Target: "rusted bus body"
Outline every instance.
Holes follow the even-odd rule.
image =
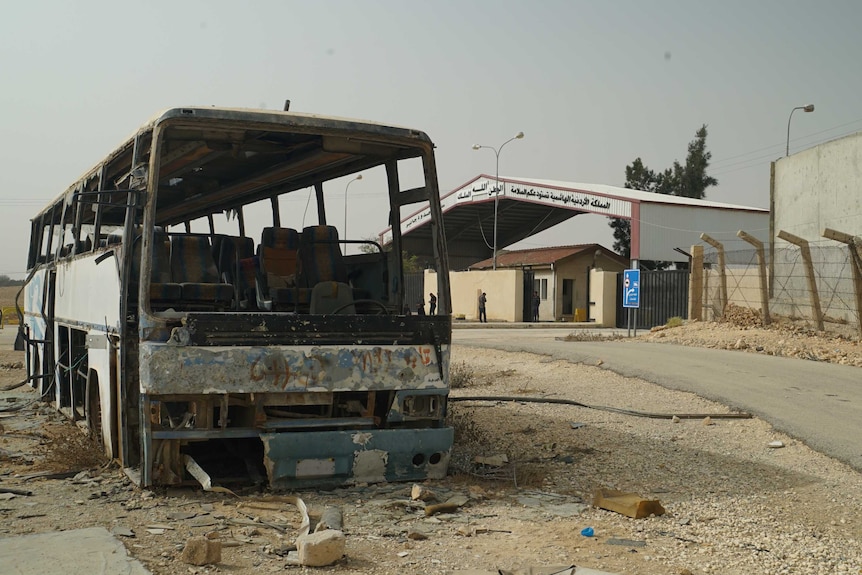
[[[22,330],[27,346],[27,372],[46,400],[90,430],[142,485],[176,484],[192,480],[185,467],[192,458],[217,480],[246,474],[280,488],[375,481],[408,480],[445,476],[453,437],[445,422],[451,329],[447,262],[432,143],[423,132],[364,122],[280,112],[207,108],[172,109],[156,117],[34,218]],[[330,223],[347,194],[343,178],[376,173],[384,189],[381,228],[418,204],[431,207],[434,231],[432,267],[438,270],[438,316],[405,315],[401,239],[394,237],[390,249],[350,236]],[[297,226],[298,211],[284,208],[299,192],[307,207],[315,197],[317,223]],[[247,231],[266,205],[260,240]],[[422,185],[402,190],[401,180],[418,174]],[[349,255],[349,244],[362,244],[365,249]]]

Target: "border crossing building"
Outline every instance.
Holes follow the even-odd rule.
[[[740,229],[767,244],[769,240],[769,210],[717,202],[665,195],[600,184],[590,184],[530,178],[493,177],[482,173],[442,197],[442,212],[452,277],[452,296],[455,313],[469,319],[476,317],[476,289],[488,291],[488,320],[524,321],[525,299],[530,297],[535,286],[522,277],[532,266],[521,266],[520,270],[500,266],[501,250],[579,215],[594,214],[629,220],[631,224],[631,267],[637,266],[640,260],[685,261],[692,245],[701,244],[700,233],[706,233],[716,240],[730,244],[739,241],[736,234]],[[553,278],[551,304],[543,308],[542,321],[576,320],[576,309],[585,309],[585,318],[606,323],[611,315],[600,311],[611,308],[606,300],[616,293],[592,281],[579,302],[563,300],[564,281],[571,278]],[[430,261],[432,254],[424,254],[421,246],[430,245],[432,219],[430,209],[423,207],[401,219],[402,249],[418,257],[419,262]],[[459,273],[498,274],[496,278],[484,277],[463,281]],[[497,259],[497,268],[476,270],[476,263]],[[380,234],[381,245],[391,244],[392,232],[390,227]],[[468,302],[462,313],[458,313],[458,301]],[[495,301],[502,307],[496,310]],[[572,309],[571,315],[562,312]]]

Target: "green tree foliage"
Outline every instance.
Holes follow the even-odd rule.
[[[402,265],[404,272],[409,273],[423,271],[423,267],[417,255],[402,251]],[[365,243],[360,245],[359,250],[364,253],[380,253],[377,246],[371,243]],[[370,242],[375,242],[379,240],[375,235],[364,239]]]
[[[630,189],[697,199],[703,199],[706,195],[706,188],[719,184],[717,179],[706,174],[712,154],[706,149],[707,127],[705,124],[696,132],[695,139],[689,143],[685,165],[681,165],[678,161],[674,161],[673,166],[661,172],[657,172],[647,167],[639,156],[625,168],[626,179],[625,187]],[[609,226],[613,229],[614,244],[612,249],[623,256],[630,259],[631,228],[629,219],[610,218]],[[652,265],[645,262],[645,266],[660,269],[667,267],[668,262],[656,262]]]
[[[19,286],[23,284],[23,280],[12,280],[9,276],[5,275],[0,275],[0,287],[11,286]]]

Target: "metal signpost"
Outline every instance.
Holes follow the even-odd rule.
[[[634,335],[637,336],[637,311],[640,301],[640,269],[628,269],[624,270],[623,293],[623,307],[628,309],[627,325],[628,327],[628,336],[631,337],[632,321],[632,309],[634,309]]]

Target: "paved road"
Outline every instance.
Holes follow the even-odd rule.
[[[491,329],[454,329],[453,343],[499,349],[506,351],[525,351],[590,365],[602,360],[602,367],[625,376],[635,377],[673,389],[689,391],[739,410],[751,412],[769,422],[776,428],[802,441],[814,449],[849,464],[862,472],[862,369],[845,366],[749,353],[627,341],[599,342],[566,342],[555,339],[569,333],[558,329]]]

